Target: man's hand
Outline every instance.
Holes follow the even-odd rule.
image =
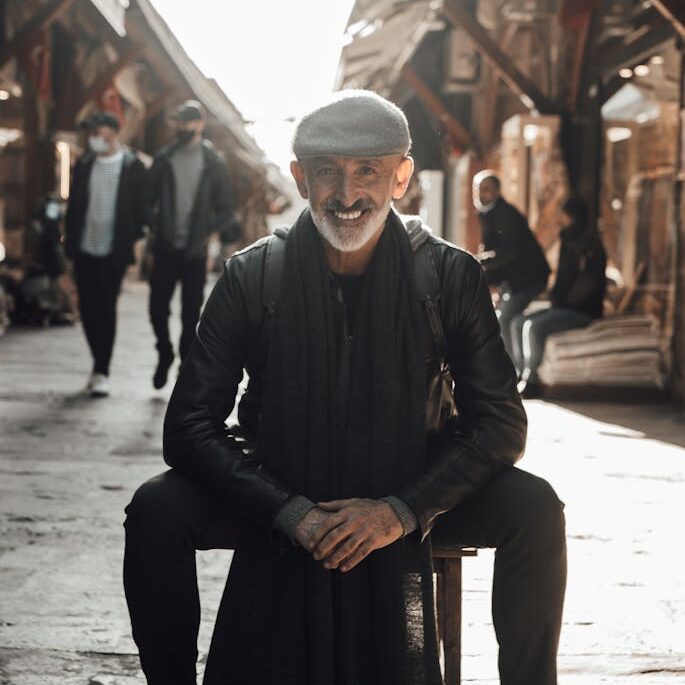
[[[302,519],[295,528],[294,535],[295,540],[305,549],[311,552],[316,546],[320,539],[317,533],[320,529],[324,529],[328,530],[325,525],[331,514],[317,507],[310,510]]]
[[[316,560],[322,561],[326,569],[339,569],[344,572],[350,571],[373,551],[389,545],[402,537],[404,531],[401,523],[392,507],[384,501],[369,499],[356,498],[317,503],[317,511],[326,516],[310,537],[308,545],[304,545],[313,555]]]

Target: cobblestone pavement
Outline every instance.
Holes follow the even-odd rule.
[[[146,288],[141,284],[127,284],[120,305],[120,329],[112,372],[112,397],[93,401],[81,393],[90,363],[79,327],[44,330],[11,330],[0,342],[0,683],[7,685],[131,685],[143,682],[130,632],[121,583],[123,509],[138,483],[164,469],[160,453],[162,419],[169,391],[153,392],[150,381],[155,359],[146,313]],[[654,685],[685,682],[685,564],[681,532],[685,514],[685,425],[683,412],[667,406],[529,403],[529,447],[521,466],[550,480],[566,504],[569,551],[569,582],[559,662],[561,685],[625,684]],[[497,683],[495,640],[489,615],[493,553],[483,550],[476,559],[464,560],[463,681],[475,683]],[[205,655],[230,558],[229,552],[198,553],[203,615],[200,646]]]

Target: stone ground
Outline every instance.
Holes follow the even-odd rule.
[[[164,468],[160,453],[162,420],[169,391],[153,392],[149,381],[155,360],[146,315],[145,286],[128,283],[120,304],[120,332],[112,371],[113,395],[107,400],[92,400],[81,393],[90,362],[80,329],[12,330],[0,341],[0,667],[1,685],[131,685],[144,683],[131,637],[121,585],[123,510],[137,484]],[[569,581],[559,661],[561,685],[662,685],[685,682],[685,588],[682,526],[685,519],[685,424],[683,412],[670,406],[593,403],[555,404],[539,401],[527,403],[530,421],[529,448],[521,466],[552,481],[566,505],[569,552]],[[464,562],[463,682],[497,683],[496,648],[489,612],[493,553],[486,551]],[[200,645],[204,656],[230,559],[229,552],[198,553],[203,612]]]

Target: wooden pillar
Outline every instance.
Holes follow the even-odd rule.
[[[672,389],[674,398],[685,404],[685,215],[685,199],[683,195],[683,186],[685,182],[685,164],[683,160],[685,153],[685,44],[681,41],[679,45],[681,53],[679,81],[679,119],[676,164],[676,173],[674,193],[674,248],[675,302],[674,333],[672,345],[672,356],[673,360],[672,375]]]
[[[35,36],[58,20],[73,4],[76,0],[50,0],[37,11],[32,18],[19,28],[9,41],[3,41],[2,48],[0,52],[0,69],[13,58],[33,40]]]
[[[55,189],[55,170],[56,156],[55,145],[49,134],[44,131],[41,125],[41,115],[40,108],[44,106],[39,100],[32,86],[25,85],[24,96],[24,127],[25,155],[24,199],[25,225],[29,223],[37,202],[41,197]]]

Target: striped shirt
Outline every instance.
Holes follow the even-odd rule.
[[[89,191],[88,208],[86,213],[85,228],[81,244],[82,251],[93,256],[103,257],[111,254],[113,244],[116,214],[116,202],[124,155],[124,151],[120,150],[112,155],[96,157],[93,163],[89,181]]]

